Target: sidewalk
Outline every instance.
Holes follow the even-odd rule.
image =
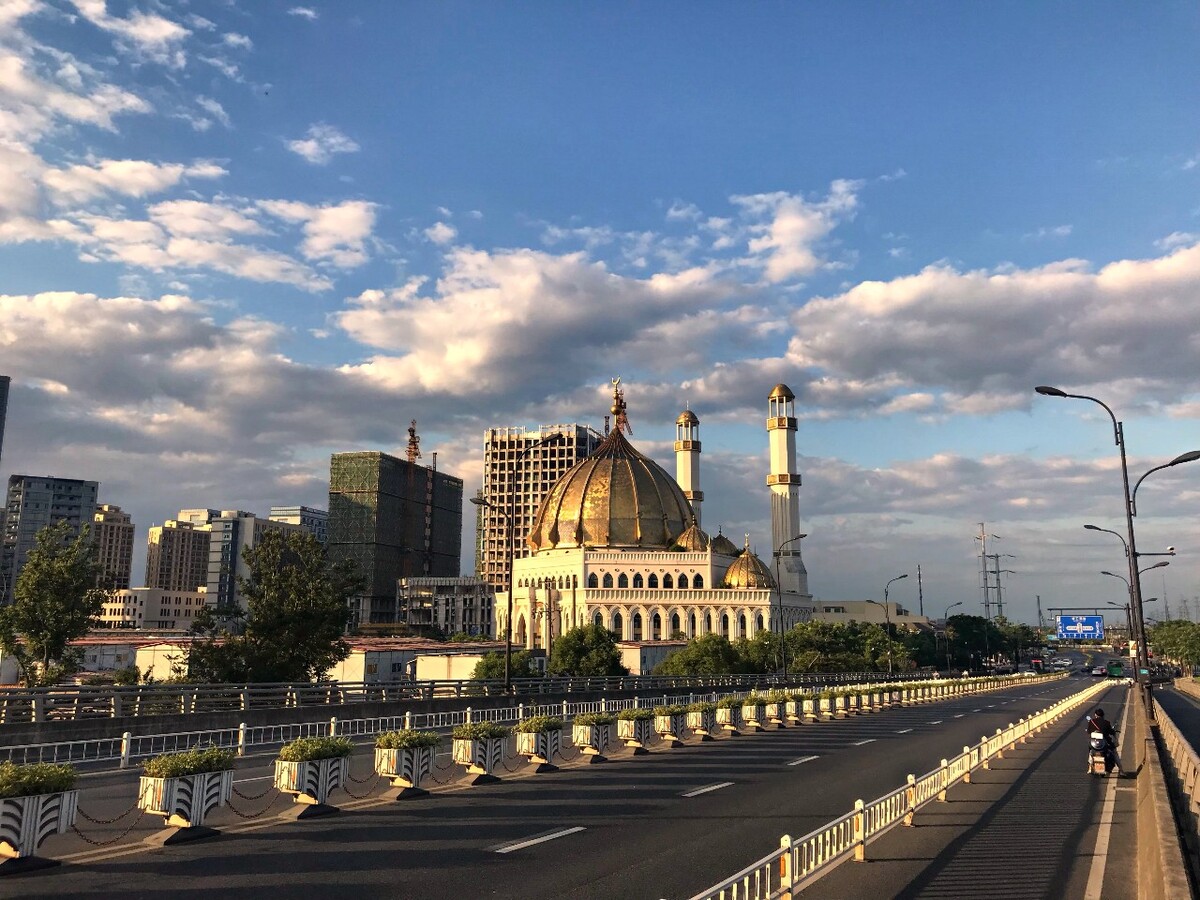
[[[1135,900],[1137,893],[1134,777],[1099,779],[1085,773],[1087,748],[1082,725],[1085,708],[993,762],[991,770],[974,772],[971,784],[952,787],[944,804],[934,804],[918,813],[913,827],[897,827],[867,849],[866,863],[847,862],[800,894],[805,898],[945,898],[949,900],[1031,900],[1037,898],[1084,898],[1088,900]],[[1125,720],[1126,688],[1113,686],[1087,709],[1101,706],[1121,727],[1122,762],[1132,774],[1136,767],[1132,719]]]

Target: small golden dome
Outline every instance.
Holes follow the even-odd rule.
[[[690,425],[694,426],[699,424],[699,421],[696,415],[689,409],[680,414],[676,421],[677,425]]]
[[[734,557],[738,556],[741,552],[734,543],[721,533],[719,532],[717,536],[712,540],[711,547],[713,553],[726,556]]]
[[[780,383],[775,386],[770,393],[768,399],[776,399],[795,400],[795,395],[787,385]]]
[[[704,552],[708,550],[711,542],[710,536],[701,529],[693,517],[691,525],[675,539],[674,543],[687,551],[696,552]]]
[[[767,566],[747,546],[726,572],[722,585],[726,588],[741,589],[774,589],[775,582]]]

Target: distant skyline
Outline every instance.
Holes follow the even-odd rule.
[[[1132,477],[1200,445],[1196,360],[1200,339],[1200,10],[1192,3],[831,4],[522,6],[459,2],[441,4],[0,0],[0,372],[13,376],[0,478],[19,472],[99,480],[100,499],[128,510],[139,527],[134,580],[144,571],[145,529],[191,507],[326,506],[330,453],[371,448],[402,456],[409,419],[417,418],[425,459],[479,487],[487,427],[579,422],[602,428],[612,376],[623,376],[636,445],[672,471],[673,419],[686,404],[700,416],[705,523],[770,554],[765,395],[780,380],[796,391],[806,565],[818,600],[880,598],[887,579],[907,571],[890,598],[916,610],[916,565],[921,563],[927,613],[981,610],[976,535],[984,521],[1007,559],[1006,612],[1032,620],[1036,607],[1123,603],[1120,543],[1083,525],[1123,530],[1118,462],[1108,419],[1090,404],[1035,396],[1037,383],[1104,398],[1125,422]],[[1200,597],[1200,463],[1154,474],[1139,491],[1138,544],[1180,553],[1146,579],[1145,596]],[[466,515],[463,560],[471,560],[473,516]]]

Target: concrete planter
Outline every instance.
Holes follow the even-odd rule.
[[[818,722],[820,718],[818,711],[819,705],[819,701],[815,698],[802,700],[802,718],[804,722],[814,723]]]
[[[617,737],[624,742],[626,746],[632,748],[636,756],[648,752],[648,746],[652,732],[652,721],[648,719],[617,719]]]
[[[301,808],[295,813],[295,818],[305,818],[337,812],[337,808],[327,804],[329,793],[344,785],[350,762],[345,756],[321,759],[292,762],[276,759],[274,770],[274,784],[277,790],[295,795],[296,804]]]
[[[818,700],[819,719],[823,720],[829,720],[834,718],[834,698],[824,697]]]
[[[518,732],[516,736],[517,742],[517,753],[529,758],[530,762],[537,764],[536,772],[541,773],[557,771],[558,767],[552,763],[555,756],[561,756],[562,746],[562,734],[561,730],[556,729],[551,731],[528,733]]]
[[[36,852],[49,835],[65,833],[76,822],[78,790],[0,799],[0,869],[0,875],[11,874],[57,865],[56,861],[35,856]]]
[[[375,770],[380,775],[391,779],[391,786],[399,789],[396,800],[425,795],[429,793],[421,787],[422,780],[432,775],[435,748],[427,746],[397,749],[375,749]]]
[[[712,741],[717,728],[716,710],[710,709],[708,710],[691,710],[687,712],[686,717],[687,726],[691,732],[699,736],[702,743]]]
[[[605,762],[607,758],[602,754],[612,743],[613,728],[611,723],[572,725],[572,736],[573,744],[585,755],[589,757],[589,763]]]
[[[686,712],[668,715],[656,715],[654,719],[654,728],[658,735],[666,742],[667,746],[673,746],[677,743],[682,743],[685,735],[687,716]]]
[[[766,718],[769,723],[781,728],[786,727],[787,723],[786,716],[786,702],[768,702],[765,707],[765,712]]]
[[[716,720],[723,730],[727,731],[731,736],[740,734],[740,729],[744,727],[742,707],[718,707],[716,710]]]
[[[847,715],[857,715],[861,708],[859,696],[852,694],[843,698],[845,701],[845,706]]]
[[[748,704],[743,704],[741,711],[745,726],[754,731],[760,731],[764,730],[764,724],[766,720],[766,707],[765,703],[750,703]]]
[[[802,724],[804,721],[804,715],[803,711],[804,701],[800,700],[789,700],[784,705],[784,710],[787,721],[792,724]]]
[[[839,719],[847,717],[847,697],[840,695],[833,698],[833,715]]]
[[[498,782],[500,778],[492,773],[499,767],[504,757],[507,738],[502,738],[466,739],[454,739],[452,746],[453,761],[467,767],[467,773],[477,775],[471,784],[484,784]]]
[[[168,829],[148,839],[150,843],[167,844],[213,836],[218,832],[203,825],[209,813],[228,802],[232,792],[233,774],[232,769],[218,772],[200,773],[172,778],[157,778],[142,776],[139,782],[138,807],[148,812],[163,816]]]

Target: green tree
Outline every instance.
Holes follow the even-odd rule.
[[[484,655],[478,660],[471,676],[471,680],[482,681],[498,681],[504,679],[505,661],[505,654],[502,650]],[[536,677],[532,667],[532,657],[530,653],[524,650],[513,650],[511,664],[513,678],[523,678]]]
[[[630,670],[621,663],[621,655],[612,632],[597,624],[590,624],[565,631],[552,645],[551,655],[546,674],[581,676],[610,676],[628,675]]]
[[[364,583],[351,560],[331,564],[316,537],[306,532],[266,531],[256,545],[243,551],[250,573],[248,578],[239,577],[239,588],[246,601],[246,610],[219,610],[198,620],[193,629],[208,639],[193,647],[189,662],[191,675],[207,681],[308,681],[324,676],[328,669],[349,655],[349,648],[343,638],[350,614],[349,599],[363,589]],[[222,631],[231,624],[242,633],[224,637]]]
[[[654,675],[704,675],[742,673],[745,661],[726,637],[714,633],[695,638],[684,648],[671,654],[655,668]]]
[[[84,526],[75,537],[68,522],[61,520],[37,532],[35,547],[31,550],[14,586],[14,602],[0,611],[0,649],[15,659],[25,686],[52,683],[78,669],[80,654],[69,646],[70,641],[83,636],[99,613],[110,591],[95,586],[100,571],[88,527]]]

